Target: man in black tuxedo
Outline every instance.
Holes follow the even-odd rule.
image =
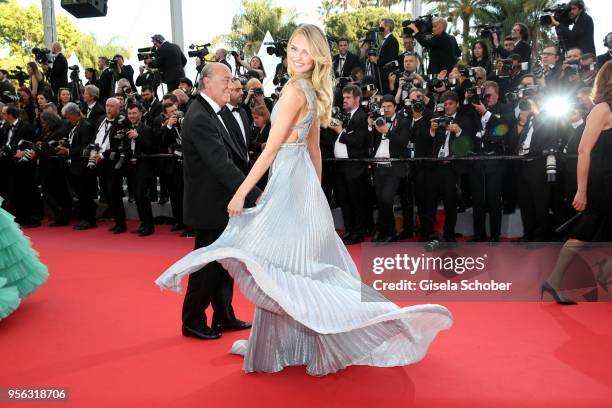
[[[227,50],[223,48],[220,48],[216,50],[215,55],[215,61],[219,63],[221,63],[225,65],[231,70],[231,65],[228,63],[227,58]]]
[[[433,156],[441,159],[456,156],[466,155],[469,151],[473,150],[473,134],[472,119],[468,116],[458,113],[459,103],[459,96],[454,91],[447,91],[442,95],[441,100],[444,105],[444,114],[434,118],[430,122],[430,134],[434,139]],[[432,188],[430,192],[431,195],[428,202],[434,212],[437,207],[438,200],[442,199],[445,211],[444,240],[448,242],[454,242],[455,227],[457,219],[457,206],[458,202],[457,189],[460,174],[464,172],[463,163],[453,163],[449,161],[438,161],[434,167],[431,182]],[[451,122],[445,126],[439,125],[444,121]]]
[[[148,69],[146,66],[142,65],[139,68],[139,74],[135,81],[135,85],[141,87],[141,94],[142,92],[142,87],[147,86],[151,87],[156,98],[158,98],[157,89],[160,85],[158,71],[156,70]]]
[[[379,68],[377,51],[374,49],[369,49],[363,66],[365,76],[371,79],[379,93],[382,91],[383,84],[382,75],[380,68]]]
[[[135,92],[136,88],[134,81],[134,70],[132,66],[124,64],[124,56],[118,54],[113,57],[113,59],[116,63],[117,67],[117,72],[118,74],[117,79],[125,78],[129,81],[131,89]]]
[[[384,38],[379,48],[377,64],[381,71],[382,93],[385,94],[389,93],[389,88],[386,80],[388,73],[384,68],[386,64],[396,59],[399,52],[399,43],[393,34],[395,24],[393,19],[382,19],[379,26],[383,29],[383,33]]]
[[[568,3],[569,9],[569,15],[573,24],[571,31],[568,24],[562,24],[551,15],[551,26],[554,26],[559,39],[564,41],[566,51],[572,48],[578,48],[584,53],[591,53],[595,54],[594,33],[594,26],[592,18],[585,11],[585,3],[581,0],[572,0]]]
[[[339,54],[333,57],[333,68],[334,74],[336,78],[341,77],[349,77],[353,69],[360,66],[359,58],[355,55],[349,51],[349,40],[345,38],[341,38],[337,41]]]
[[[95,127],[90,120],[84,117],[76,104],[71,102],[62,108],[62,114],[72,127],[68,135],[69,143],[69,148],[59,147],[56,155],[70,158],[70,170],[71,182],[78,200],[76,211],[80,223],[72,227],[76,230],[86,230],[96,227],[95,215],[96,209],[95,197],[97,189],[96,178],[92,167],[88,167],[88,158],[84,157],[88,153],[87,148],[93,141],[95,136]]]
[[[57,42],[52,44],[51,52],[55,57],[51,65],[45,64],[42,65],[49,79],[54,95],[58,95],[59,88],[68,88],[68,63],[66,58],[61,51],[62,50],[61,45]]]
[[[15,87],[8,81],[9,72],[3,69],[0,69],[0,101],[7,104],[14,102],[12,97],[16,95]]]
[[[223,108],[230,98],[229,86],[232,80],[231,72],[225,65],[217,63],[209,63],[201,71],[201,92],[193,103],[185,117],[183,125],[183,148],[185,191],[184,213],[185,223],[196,230],[195,249],[209,245],[219,237],[229,221],[227,206],[233,195],[244,180],[248,165],[247,157],[239,145],[239,138],[223,120],[221,114]],[[239,330],[248,328],[252,325],[236,319],[231,304],[233,288],[233,280],[218,262],[212,262],[190,276],[183,306],[183,335],[204,339],[220,338],[222,330]],[[247,206],[253,206],[262,192],[256,187],[246,197]],[[213,307],[213,328],[207,327],[205,310],[211,302]]]
[[[142,121],[143,111],[143,107],[138,102],[128,106],[129,129],[127,136],[130,142],[130,154],[131,158],[129,171],[133,173],[135,199],[141,224],[139,228],[135,232],[141,237],[150,235],[154,233],[154,227],[151,203],[147,196],[147,192],[155,173],[154,158],[141,157],[141,155],[146,155],[155,154],[159,152],[161,142],[159,137],[159,133],[154,133],[151,128]]]
[[[435,17],[432,21],[432,35],[429,36],[424,33],[420,32],[414,23],[408,26],[415,32],[414,37],[421,45],[429,50],[429,55],[430,59],[427,71],[428,74],[436,74],[445,69],[448,73],[452,69],[461,53],[453,37],[452,37],[445,32],[447,25],[445,18]]]
[[[114,92],[114,85],[115,81],[113,72],[110,68],[108,58],[104,57],[98,57],[98,67],[100,72],[100,76],[98,81],[99,91],[99,100],[102,105],[105,106],[107,98],[108,100]]]
[[[350,162],[346,163],[338,162],[335,168],[335,192],[337,201],[342,211],[345,229],[345,234],[342,238],[346,245],[362,243],[366,234],[367,212],[367,198],[365,194],[367,190],[367,165],[363,162]],[[343,123],[331,127],[337,134],[334,146],[334,157],[356,159],[368,157],[369,137],[367,115],[360,107],[362,95],[361,89],[355,85],[347,85],[342,89],[343,101],[343,107],[346,117]]]
[[[503,177],[505,172],[506,165],[505,161],[476,161],[470,170],[470,180],[473,203],[473,210],[474,242],[483,242],[487,240],[485,223],[487,208],[490,216],[490,242],[498,242],[501,234]],[[472,105],[481,122],[476,125],[476,147],[475,151],[478,155],[489,156],[500,156],[506,154],[509,131],[514,123],[514,116],[510,107],[499,103],[499,85],[495,82],[489,81],[484,84],[484,99],[482,103]]]
[[[221,115],[224,123],[228,125],[230,131],[239,136],[238,139],[238,145],[248,159],[248,146],[250,145],[251,137],[251,128],[246,110],[242,106],[244,93],[243,92],[243,86],[239,80],[234,78],[231,83],[229,88],[230,92],[230,99]]]
[[[98,101],[99,100],[100,92],[98,87],[94,85],[88,85],[84,87],[83,98],[83,102],[82,111],[84,116],[95,126],[99,123],[106,114],[105,109]]]
[[[10,179],[8,195],[9,209],[15,216],[15,221],[21,225],[29,227],[35,227],[40,226],[40,211],[42,204],[36,181],[37,163],[36,154],[34,150],[34,144],[37,138],[35,130],[30,124],[20,118],[20,111],[17,107],[10,105],[5,108],[6,132],[1,146],[9,146],[14,157],[6,157],[7,172]]]
[[[393,210],[394,199],[402,181],[407,175],[408,167],[406,162],[381,162],[374,163],[374,180],[379,212],[378,221],[378,230],[372,240],[376,242],[396,242],[396,231]],[[382,107],[384,111],[384,116],[375,122],[372,117],[368,117],[368,124],[373,130],[374,158],[407,158],[409,153],[408,146],[410,135],[410,125],[404,117],[396,113],[396,103],[394,97],[390,95],[385,95],[382,100]]]
[[[167,91],[170,92],[178,88],[178,82],[180,78],[185,77],[184,67],[187,62],[187,60],[180,47],[165,40],[163,36],[157,34],[151,37],[154,45],[157,50],[157,57],[154,59],[147,59],[145,62],[149,68],[158,68],[162,73],[163,82],[167,84]]]
[[[145,85],[141,88],[142,104],[144,111],[142,120],[150,127],[155,131],[160,129],[153,129],[155,119],[159,117],[162,111],[162,107],[160,102],[156,97],[153,87],[149,85]]]
[[[511,54],[516,54],[520,55],[522,63],[528,63],[528,67],[530,66],[530,62],[532,49],[528,42],[528,36],[529,34],[527,26],[521,23],[516,23],[511,30],[511,36],[514,42],[514,47],[512,51],[508,51],[500,45],[499,40],[496,33],[492,33],[492,39],[494,47],[494,51],[503,58],[508,58]]]

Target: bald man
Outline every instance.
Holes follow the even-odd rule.
[[[54,94],[57,95],[59,88],[68,87],[68,63],[66,58],[62,53],[62,47],[58,42],[54,42],[51,49],[53,57],[53,63],[49,65],[43,64],[43,70],[45,70],[49,79]]]

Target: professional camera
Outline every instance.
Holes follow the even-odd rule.
[[[10,72],[8,76],[8,79],[12,79],[17,80],[20,85],[22,85],[25,81],[29,79],[29,75],[24,71],[22,67],[18,66],[16,66],[14,70],[10,70]]]
[[[35,57],[36,62],[40,64],[48,64],[52,62],[52,60],[51,53],[49,49],[36,47],[32,49],[32,53]]]
[[[546,163],[545,168],[547,180],[548,183],[553,183],[557,181],[557,164],[556,155],[558,152],[556,149],[552,148],[542,152],[546,159]]]
[[[96,158],[99,153],[101,148],[99,144],[89,144],[85,149],[85,154],[88,158],[87,166],[85,166],[89,169],[92,169],[96,167],[97,161],[96,163]]]
[[[407,26],[414,23],[418,29],[420,33],[427,34],[432,34],[432,19],[437,15],[424,15],[426,16],[421,16],[414,20],[406,20],[402,22],[402,28],[403,26],[402,35],[404,36],[408,35],[412,36],[415,32]]]
[[[483,94],[483,87],[477,86],[466,89],[464,101],[465,103],[476,104],[485,104],[486,106],[487,101],[491,94]]]
[[[454,118],[450,116],[444,115],[437,117],[431,119],[431,121],[435,121],[438,125],[439,128],[445,129],[451,124],[454,122]]]
[[[511,103],[515,103],[521,99],[532,98],[537,94],[539,89],[538,85],[528,85],[526,86],[519,86],[515,91],[506,93],[506,97],[507,101]]]
[[[263,44],[268,46],[266,49],[268,55],[274,55],[279,58],[286,57],[287,53],[287,49],[288,41],[284,39],[273,42],[267,42]]]
[[[32,153],[35,148],[34,144],[30,141],[26,140],[20,140],[17,145],[17,150],[23,151],[25,155],[21,157],[18,162],[23,163],[29,162],[32,158]]]
[[[118,153],[119,156],[117,162],[114,167],[114,170],[117,171],[121,170],[124,166],[127,160],[130,150],[128,144],[128,140],[127,135],[130,129],[128,128],[124,128],[117,131],[114,138],[120,141],[120,142],[117,148],[117,152],[111,152],[111,161],[115,158]]]
[[[422,96],[421,95],[417,95],[416,99],[406,99],[404,102],[405,106],[410,107],[413,112],[422,112],[425,110],[426,106],[425,102]]]
[[[560,4],[551,8],[545,9],[544,8],[543,12],[548,14],[541,16],[539,20],[541,26],[549,26],[552,22],[551,14],[560,24],[569,26],[572,22],[572,20],[569,13],[570,9],[569,4]]]
[[[579,75],[579,74],[581,70],[580,60],[574,60],[572,61],[565,61],[564,63],[563,72],[566,76]]]
[[[349,112],[346,112],[342,109],[336,106],[332,108],[332,117],[340,124],[342,128],[346,129],[348,126],[349,121],[350,123],[351,116]]]
[[[204,60],[205,56],[209,54],[209,49],[207,48],[211,46],[210,42],[205,44],[193,44],[189,45],[189,49],[192,51],[188,51],[188,56],[193,58],[197,57],[201,59],[202,60]]]
[[[234,57],[235,60],[237,58],[244,59],[244,52],[242,51],[232,50],[227,52]]]
[[[547,66],[543,65],[539,65],[533,68],[532,72],[535,78],[540,79],[546,76],[548,72],[549,74],[555,68],[555,64],[550,64]],[[548,69],[548,71],[545,70],[546,66]]]
[[[79,81],[79,67],[76,65],[72,65],[74,66],[69,66],[70,74],[70,80],[73,81]]]
[[[182,121],[183,123],[185,113],[182,111],[178,111],[177,109],[176,113],[177,119],[177,124],[180,126],[182,126]]]
[[[506,58],[508,59],[504,59],[500,60],[502,64],[501,68],[496,72],[498,78],[506,78],[511,77],[513,72],[514,67],[513,60],[510,58]]]
[[[448,89],[450,86],[449,80],[447,78],[441,79],[438,78],[434,76],[431,80],[431,84],[432,88],[440,88],[444,87],[444,88]]]
[[[368,43],[369,44],[371,49],[377,47],[378,39],[378,33],[380,33],[384,32],[384,28],[377,26],[373,26],[375,27],[363,27],[363,31],[364,29],[366,31],[364,39],[364,43]]]
[[[501,36],[503,24],[501,23],[496,23],[494,24],[487,24],[477,25],[474,27],[478,32],[478,37],[484,40],[491,39],[494,32],[496,34],[498,39],[502,38]]]
[[[0,97],[1,101],[6,104],[10,103],[14,103],[18,101],[19,101],[20,97],[16,94],[10,91],[11,90],[5,90]]]
[[[157,52],[157,51],[155,47],[153,46],[149,47],[137,48],[137,55],[138,61],[143,61],[149,59],[153,59],[157,57]]]
[[[289,79],[289,75],[287,73],[283,73],[282,75],[277,76],[273,79],[273,83],[275,86],[279,86],[282,87],[287,83]]]
[[[5,145],[1,147],[0,148],[0,159],[2,159],[6,157],[13,157],[14,155],[14,153],[10,145]]]

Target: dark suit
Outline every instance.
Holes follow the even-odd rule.
[[[111,97],[114,92],[113,85],[114,81],[113,78],[113,72],[110,68],[106,68],[100,73],[99,84],[99,89],[100,93],[99,102],[104,106],[107,99]]]
[[[429,38],[426,34],[420,32],[415,35],[416,40],[424,47],[429,49],[429,63],[427,71],[428,74],[436,74],[443,70],[447,70],[449,72],[456,63],[459,55],[456,43],[451,36],[444,32],[439,35],[434,35]]]
[[[87,104],[83,103],[82,110],[83,115],[91,122],[94,127],[103,119],[106,114],[105,107],[98,102],[96,102],[91,109]]]
[[[153,132],[151,128],[142,122],[135,127],[130,126],[137,131],[138,135],[136,139],[134,139],[135,145],[132,153],[137,160],[131,165],[130,170],[132,172],[135,185],[134,194],[140,220],[142,225],[151,229],[154,228],[153,218],[151,204],[147,194],[155,173],[155,158],[140,157],[143,155],[149,155],[159,153],[161,141],[159,133]]]
[[[47,72],[48,77],[54,94],[57,95],[58,93],[58,89],[64,87],[68,87],[68,63],[65,57],[61,52],[55,58],[52,65]]]
[[[157,57],[149,63],[149,68],[157,68],[163,73],[162,78],[168,87],[168,93],[178,88],[178,80],[183,77],[185,77],[184,67],[188,61],[178,45],[170,43],[166,41],[157,50]]]
[[[72,199],[68,183],[69,173],[69,169],[65,159],[56,156],[56,148],[49,146],[50,142],[53,146],[53,141],[57,142],[68,136],[70,128],[69,123],[63,123],[62,125],[50,132],[44,132],[41,148],[39,150],[39,174],[41,179],[43,198],[45,202],[52,212],[56,222],[63,223],[69,221],[72,204]]]
[[[185,189],[184,213],[185,223],[196,230],[196,248],[209,245],[219,237],[228,222],[227,205],[244,179],[248,166],[245,155],[237,143],[237,135],[230,134],[211,106],[202,96],[198,95],[186,115],[183,124],[183,150]],[[192,328],[199,329],[206,325],[205,309],[212,303],[214,311],[213,320],[220,323],[235,319],[231,303],[233,288],[233,280],[218,262],[211,262],[199,271],[190,275],[184,302],[182,319],[184,325]],[[245,202],[246,206],[253,206],[261,191],[255,187],[247,196]]]
[[[397,40],[393,34],[390,34],[383,42],[380,47],[378,55],[378,59],[377,63],[380,68],[380,72],[383,95],[389,93],[389,89],[388,78],[389,71],[384,68],[386,64],[396,59],[399,52],[399,44]]]
[[[338,75],[338,66],[340,62],[340,54],[333,56],[333,69],[335,77],[349,77],[353,69],[359,67],[361,65],[358,57],[350,52],[347,52],[344,63],[342,67],[342,72]]]
[[[335,189],[337,202],[341,208],[346,232],[363,237],[366,233],[366,226],[368,219],[367,195],[367,165],[362,162],[350,162],[346,163],[338,162],[335,169]],[[358,108],[350,119],[346,128],[338,136],[336,143],[345,144],[348,158],[355,159],[368,157],[369,137],[367,116],[364,111]]]
[[[134,81],[134,70],[132,66],[130,65],[124,65],[121,69],[121,71],[118,76],[118,80],[119,79],[123,78],[128,79],[132,90],[132,92],[136,92],[136,87]]]
[[[579,48],[583,54],[588,53],[596,53],[594,41],[594,24],[592,18],[584,10],[581,15],[574,21],[572,29],[570,30],[568,25],[559,24],[559,26],[555,27],[558,37],[566,39],[565,40],[566,51],[572,48]]]
[[[526,62],[530,63],[531,54],[532,50],[530,44],[523,40],[519,40],[519,41],[514,47],[513,51],[509,52],[504,49],[502,45],[499,45],[495,50],[498,54],[504,58],[508,58],[511,54],[518,54],[521,58],[521,62]]]
[[[92,169],[87,168],[88,158],[84,157],[88,145],[94,142],[96,129],[93,123],[87,119],[83,118],[77,124],[72,132],[72,139],[69,149],[71,179],[78,201],[76,209],[76,213],[79,220],[95,224],[95,214],[96,208],[95,197],[97,190],[97,185],[95,173]]]
[[[13,101],[13,100],[6,95],[5,96],[5,92],[10,95],[16,95],[16,92],[14,86],[7,80],[3,80],[5,81],[0,81],[0,101],[1,101],[6,104],[14,102]]]

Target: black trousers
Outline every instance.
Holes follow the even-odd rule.
[[[399,192],[402,211],[403,225],[403,232],[414,233],[414,206],[415,202],[414,195],[414,186],[413,171],[411,171],[400,181]]]
[[[148,196],[152,180],[154,179],[154,164],[150,161],[153,159],[138,159],[137,163],[130,168],[130,172],[132,176],[135,200],[141,225],[150,228],[154,228],[154,224],[153,219],[151,203]]]
[[[37,163],[31,161],[26,163],[15,163],[14,168],[14,179],[10,186],[9,197],[10,207],[15,217],[17,222],[21,223],[40,219],[41,214],[42,202],[41,197],[36,178],[37,168]]]
[[[190,275],[182,309],[182,319],[183,325],[196,329],[201,329],[208,324],[205,312],[206,308],[212,304],[213,310],[213,321],[222,323],[236,318],[231,304],[233,293],[233,279],[225,269],[217,262],[212,262]],[[212,244],[222,233],[223,229],[213,230],[195,230],[195,249]]]
[[[543,158],[537,158],[530,161],[521,161],[519,168],[518,195],[524,232],[524,238],[532,241],[543,242],[548,241],[548,228],[550,185],[546,182],[545,167],[545,162]]]
[[[492,238],[499,238],[501,234],[502,206],[502,184],[505,168],[504,162],[475,162],[470,173],[470,179],[473,207],[473,219],[474,237],[479,238],[486,238],[486,214],[488,209],[490,217],[490,233]]]
[[[70,218],[72,207],[72,198],[69,186],[69,170],[65,162],[61,159],[52,159],[47,158],[41,159],[40,168],[43,198],[46,203],[52,212],[55,220],[59,222],[67,222]]]
[[[434,228],[436,217],[437,204],[430,203],[432,196],[434,165],[433,163],[417,163],[415,167],[416,168],[414,180],[415,188],[415,200],[417,207],[417,212],[419,220],[419,236],[424,239],[431,237],[434,232]]]
[[[96,207],[95,198],[97,190],[96,175],[87,169],[82,175],[71,175],[72,184],[77,197],[76,214],[79,220],[89,222],[95,224],[95,217]]]
[[[405,176],[405,164],[400,163],[387,167],[374,164],[374,178],[375,188],[378,205],[378,231],[382,237],[395,237],[396,234],[395,219],[393,210],[394,200],[399,188],[400,184]]]
[[[441,198],[445,210],[444,237],[445,240],[454,240],[455,229],[457,218],[457,207],[458,201],[457,184],[459,181],[459,176],[453,164],[449,163],[440,162],[435,164],[432,172],[431,187],[428,191],[430,196],[428,200],[432,213],[437,212],[437,205]]]
[[[365,165],[361,165],[363,168],[354,172],[351,169],[341,168],[347,164],[340,163],[336,169],[335,176],[335,189],[337,203],[341,208],[346,233],[349,233],[364,236],[366,232],[367,214],[368,209],[366,193],[367,189],[367,175]],[[355,166],[352,163],[348,166]]]
[[[171,164],[170,170],[168,190],[173,216],[177,224],[183,224],[183,195],[184,189],[183,166],[181,162],[176,161]]]
[[[122,169],[118,171],[114,169],[116,162],[108,159],[104,159],[100,162],[101,170],[104,173],[108,203],[111,208],[116,225],[125,226],[126,220],[125,209],[123,203],[123,178],[125,173]]]

